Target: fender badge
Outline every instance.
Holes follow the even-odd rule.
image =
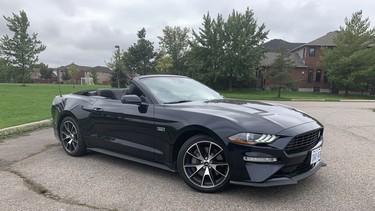
[[[157,127],[156,129],[158,130],[156,131],[165,132],[165,127]]]

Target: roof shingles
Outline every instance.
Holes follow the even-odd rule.
[[[271,66],[277,57],[280,53],[271,52],[267,52],[266,54],[265,52],[265,57],[262,61],[261,59],[261,66],[263,67],[267,67]],[[290,53],[290,55],[289,59],[293,62],[296,67],[307,67],[299,57],[297,53]]]

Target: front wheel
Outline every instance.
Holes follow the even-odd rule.
[[[230,168],[226,154],[226,150],[222,143],[206,135],[197,135],[190,138],[184,143],[179,152],[177,160],[178,169],[179,173],[187,185],[201,192],[207,192],[207,193],[220,191],[229,183],[230,177]]]
[[[67,118],[64,118],[60,125],[59,129],[60,135],[60,140],[66,153],[71,156],[80,156],[86,153],[86,147],[81,135],[78,125],[74,119],[70,117],[65,117]]]

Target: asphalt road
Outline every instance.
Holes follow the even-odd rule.
[[[183,183],[177,174],[151,167],[95,153],[83,157],[75,158],[66,155],[53,135],[52,129],[45,129],[18,137],[0,141],[0,210],[91,210],[95,209],[104,210],[375,210],[375,113],[369,109],[375,108],[375,103],[365,103],[295,102],[286,102],[288,104],[305,111],[315,117],[325,125],[325,141],[322,153],[322,159],[329,165],[320,170],[313,176],[302,181],[298,185],[267,188],[259,188],[240,186],[230,186],[226,191],[215,194],[205,194],[196,192]]]

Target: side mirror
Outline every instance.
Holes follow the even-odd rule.
[[[135,104],[139,105],[143,103],[142,102],[140,98],[136,95],[123,95],[121,98],[121,102],[124,104]]]

